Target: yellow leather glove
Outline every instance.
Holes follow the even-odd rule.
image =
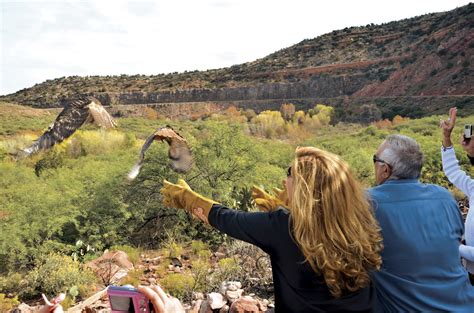
[[[202,209],[198,211],[207,218],[207,217],[213,204],[218,203],[201,195],[193,191],[185,181],[181,179],[179,179],[177,184],[173,184],[166,180],[163,181],[163,187],[160,191],[163,197],[163,203],[165,206],[177,208],[184,209],[193,214],[196,214],[196,209]],[[200,218],[202,217],[198,216]]]
[[[289,203],[288,192],[286,188],[286,185],[284,180],[282,183],[283,185],[283,189],[276,188],[272,188],[273,193],[276,197],[278,199],[282,202],[284,207],[288,208]]]
[[[276,210],[279,206],[288,207],[288,206],[284,201],[288,202],[283,197],[283,192],[287,193],[286,190],[281,190],[274,187],[274,192],[276,192],[276,188],[278,190],[277,196],[271,195],[260,188],[253,185],[252,189],[252,197],[260,211],[266,212],[270,212]],[[280,196],[283,200],[279,199]]]

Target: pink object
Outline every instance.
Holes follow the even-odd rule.
[[[133,287],[125,286],[108,286],[107,292],[112,313],[135,312],[151,312],[151,304],[149,300],[141,293]]]

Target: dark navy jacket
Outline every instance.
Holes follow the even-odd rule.
[[[371,312],[375,297],[373,287],[364,288],[354,293],[347,293],[337,300],[331,295],[323,277],[314,272],[291,237],[289,230],[289,215],[287,211],[282,209],[270,213],[262,212],[245,212],[229,209],[217,204],[212,207],[209,216],[209,223],[219,230],[233,237],[258,246],[270,256],[272,267],[275,296],[275,312],[334,312],[338,311],[351,312]]]

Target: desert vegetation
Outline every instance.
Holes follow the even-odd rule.
[[[41,152],[27,159],[15,160],[13,154],[39,136],[55,116],[49,112],[1,103],[0,154],[0,309],[8,308],[30,299],[37,299],[41,292],[52,294],[62,291],[68,292],[67,305],[88,296],[95,286],[105,282],[92,274],[84,265],[102,254],[105,249],[126,251],[134,264],[143,264],[142,255],[154,255],[166,260],[186,257],[189,265],[182,272],[170,273],[166,261],[150,270],[170,293],[188,301],[193,291],[209,292],[216,289],[223,280],[240,280],[247,289],[264,296],[271,295],[271,275],[262,253],[229,238],[196,221],[185,212],[163,207],[159,192],[164,178],[173,181],[183,177],[194,190],[238,210],[252,211],[256,209],[250,195],[250,186],[257,185],[269,190],[280,185],[296,146],[312,145],[339,154],[351,167],[366,187],[373,185],[372,155],[383,139],[391,133],[401,133],[415,138],[421,145],[427,160],[420,180],[448,187],[459,199],[461,194],[450,186],[441,169],[439,116],[412,119],[396,116],[391,119],[368,120],[363,123],[334,123],[334,108],[316,102],[311,110],[298,112],[290,102],[282,106],[280,111],[264,111],[258,114],[250,110],[240,110],[234,107],[192,121],[162,119],[159,115],[149,114],[145,117],[118,117],[118,130],[106,131],[89,126],[79,130],[69,139],[47,151]],[[176,174],[167,165],[167,146],[153,144],[146,156],[146,162],[136,180],[128,182],[125,178],[136,158],[146,136],[158,127],[168,123],[186,137],[192,147],[196,162],[192,171],[185,175]],[[123,282],[138,284],[144,270],[137,266]],[[466,156],[458,149],[458,156],[464,168],[474,174]],[[359,113],[372,116],[373,107],[369,105]],[[474,116],[459,118],[459,125],[473,120]],[[461,127],[457,127],[455,136],[460,136]],[[221,250],[223,255],[215,256]]]

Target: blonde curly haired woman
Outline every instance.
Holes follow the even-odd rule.
[[[326,151],[311,147],[297,148],[295,158],[289,170],[286,186],[288,194],[288,208],[268,208],[269,212],[245,212],[229,209],[192,191],[190,187],[181,179],[176,185],[165,181],[162,191],[164,205],[186,209],[215,228],[235,238],[254,244],[269,254],[271,259],[275,294],[275,312],[316,312],[327,311],[372,312],[375,294],[370,280],[370,271],[378,269],[381,264],[380,252],[382,248],[380,231],[363,188],[355,178],[346,163],[337,156]],[[274,205],[278,205],[278,201],[270,201]]]

